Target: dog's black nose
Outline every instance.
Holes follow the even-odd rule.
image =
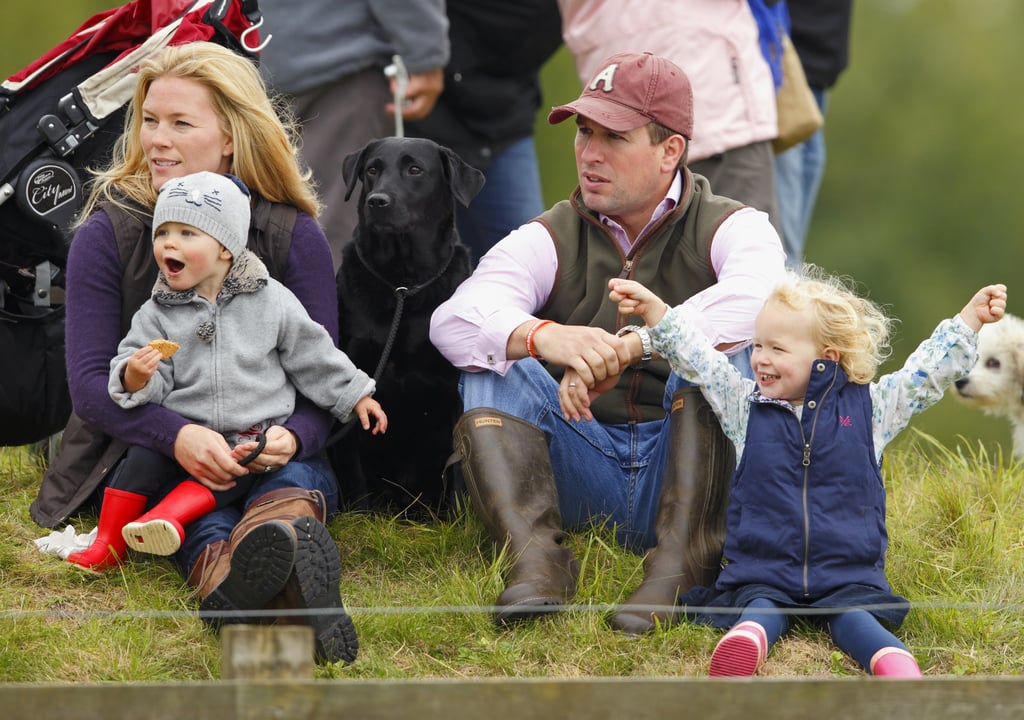
[[[958,391],[968,384],[969,380],[968,378],[961,378],[956,380],[954,384]]]
[[[379,193],[373,193],[367,196],[366,201],[369,207],[376,208],[388,207],[391,203],[390,197],[386,194],[377,192]]]

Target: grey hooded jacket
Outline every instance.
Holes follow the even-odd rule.
[[[109,387],[112,399],[126,409],[154,401],[224,435],[234,445],[275,424],[281,424],[293,413],[297,391],[344,422],[348,419],[356,402],[375,391],[375,382],[335,346],[326,328],[312,320],[297,298],[279,282],[270,277],[265,265],[249,250],[234,261],[215,304],[197,295],[193,290],[174,291],[160,275],[151,298],[139,309],[111,364]],[[122,379],[128,359],[139,348],[160,337],[175,341],[181,346],[138,393],[125,392]]]

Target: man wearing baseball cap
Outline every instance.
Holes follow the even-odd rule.
[[[637,634],[677,620],[676,597],[694,584],[712,584],[719,568],[724,537],[724,511],[733,465],[732,449],[699,391],[672,373],[664,361],[652,355],[649,335],[634,317],[622,317],[608,297],[608,279],[624,276],[639,281],[673,305],[685,304],[701,315],[704,333],[718,348],[738,350],[750,342],[754,318],[771,288],[785,271],[780,239],[764,213],[712,193],[707,181],[684,166],[693,126],[693,98],[687,74],[672,62],[648,53],[622,53],[606,58],[576,101],[551,109],[549,123],[576,118],[574,146],[579,185],[570,197],[510,234],[482,258],[474,274],[432,315],[431,340],[461,370],[465,412],[455,430],[454,442],[473,507],[499,545],[507,544],[511,565],[495,616],[504,625],[556,609],[574,596],[579,565],[566,542],[564,530],[608,523],[625,547],[646,552],[644,581],[628,600],[626,606],[612,616],[613,627]]]

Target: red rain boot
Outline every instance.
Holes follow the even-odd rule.
[[[870,663],[870,671],[872,675],[899,678],[921,678],[922,674],[916,659],[908,652],[896,647],[885,647],[876,652]]]
[[[146,496],[113,488],[105,488],[99,519],[96,539],[88,549],[69,555],[66,561],[88,570],[102,571],[117,564],[124,558],[126,546],[121,531],[125,524],[138,516],[143,510],[148,500]]]
[[[122,532],[124,541],[128,547],[141,552],[160,555],[171,555],[179,549],[185,537],[184,526],[215,509],[216,500],[211,490],[199,483],[192,480],[185,480],[180,483],[154,507],[144,515],[125,525]]]

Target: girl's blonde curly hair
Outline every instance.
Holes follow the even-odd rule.
[[[813,341],[819,346],[835,348],[839,355],[839,363],[851,382],[865,384],[873,379],[879,367],[891,354],[890,340],[893,322],[877,304],[860,296],[854,291],[852,281],[847,278],[831,275],[811,264],[805,264],[800,272],[790,271],[786,280],[770,293],[766,302],[777,302],[793,310],[810,309],[815,320]]]

